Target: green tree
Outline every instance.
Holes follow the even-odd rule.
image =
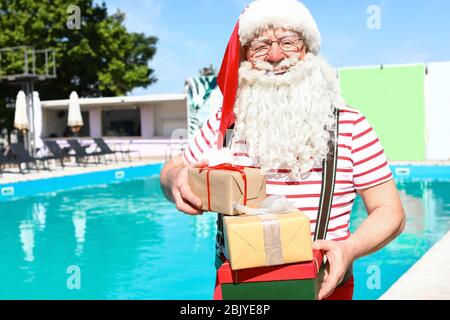
[[[0,5],[0,48],[23,46],[28,46],[38,49],[52,48],[55,50],[57,79],[35,84],[35,89],[39,91],[41,99],[67,99],[73,89],[82,97],[91,97],[125,95],[136,87],[146,87],[157,81],[152,70],[148,65],[156,51],[157,38],[140,33],[129,33],[123,24],[125,15],[119,11],[109,16],[105,3],[95,5],[92,0],[56,0],[50,1],[20,0],[1,0]],[[10,87],[4,80],[0,85],[0,128],[5,127],[11,129],[13,125],[13,110],[5,108],[6,102],[13,102],[19,88]],[[0,74],[23,72],[23,58],[16,56],[2,58]],[[67,9],[74,3],[80,10],[80,28],[69,28],[67,24],[73,12]]]

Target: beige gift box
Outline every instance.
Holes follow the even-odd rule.
[[[239,215],[232,205],[235,203],[244,204],[245,182],[241,172],[227,169],[199,168],[188,168],[188,182],[193,192],[202,202],[202,210],[216,212],[228,215]],[[254,208],[258,207],[266,198],[266,187],[265,176],[261,174],[260,168],[239,167],[245,173],[247,189],[247,197],[246,206]],[[209,182],[210,198],[208,201],[208,169],[209,171]],[[232,167],[236,170],[238,167]]]
[[[252,215],[245,215],[234,217],[224,217],[224,230],[226,250],[231,267],[234,270],[294,263],[299,262],[313,261],[311,230],[309,218],[300,211],[286,213],[261,215],[260,216]]]

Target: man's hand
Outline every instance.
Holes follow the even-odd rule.
[[[182,165],[171,168],[167,174],[169,182],[168,192],[170,197],[171,197],[177,208],[180,211],[190,215],[200,215],[204,212],[201,210],[202,204],[201,200],[192,192],[191,188],[188,183],[188,167],[184,165]],[[194,166],[198,167],[202,167],[207,166],[207,162],[201,161]]]
[[[351,265],[355,259],[354,252],[354,246],[352,240],[349,239],[342,242],[319,240],[314,242],[313,249],[323,251],[327,258],[327,265],[325,271],[323,283],[318,295],[319,300],[326,298],[332,294],[336,288],[342,281],[347,270]]]

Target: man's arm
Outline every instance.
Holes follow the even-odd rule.
[[[166,198],[170,201],[176,204],[178,210],[188,214],[194,215],[202,213],[201,208],[202,204],[200,199],[192,192],[188,182],[188,166],[200,166],[205,165],[204,155],[217,147],[214,143],[217,139],[217,133],[220,125],[221,115],[221,108],[215,114],[211,114],[208,120],[204,123],[202,127],[197,130],[184,151],[181,156],[172,160],[165,165],[161,173],[160,178],[161,187]]]
[[[399,235],[403,230],[406,223],[405,214],[394,179],[373,188],[358,191],[364,202],[368,213],[368,217],[357,230],[349,239],[353,246],[354,259],[368,255],[381,249]]]
[[[363,190],[358,191],[364,201],[368,213],[368,217],[350,238],[342,242],[319,240],[314,243],[314,248],[323,250],[326,254],[329,264],[329,270],[326,271],[323,284],[319,294],[319,299],[325,298],[332,294],[336,287],[342,280],[346,271],[356,259],[372,253],[382,248],[395,238],[403,231],[406,222],[404,210],[394,180],[391,180],[382,184]]]
[[[201,207],[203,202],[192,192],[188,182],[188,166],[183,161],[181,157],[177,157],[166,164],[163,168],[160,175],[160,182],[163,193],[168,200],[176,204],[178,210],[191,215],[197,215],[202,213]]]

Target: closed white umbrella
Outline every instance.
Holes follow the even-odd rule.
[[[28,130],[29,128],[29,123],[28,119],[27,108],[26,97],[24,91],[19,91],[18,96],[17,94],[15,113],[14,123],[14,127],[22,131]]]
[[[75,91],[71,93],[70,98],[69,104],[68,119],[68,125],[72,130],[74,132],[78,132],[83,125],[83,122],[80,107],[78,96],[76,92]]]
[[[38,92],[34,92],[33,95],[33,107],[34,113],[33,111],[34,119],[34,138],[35,150],[39,150],[38,155],[42,155],[44,144],[41,138],[42,130],[42,109],[39,94]]]

